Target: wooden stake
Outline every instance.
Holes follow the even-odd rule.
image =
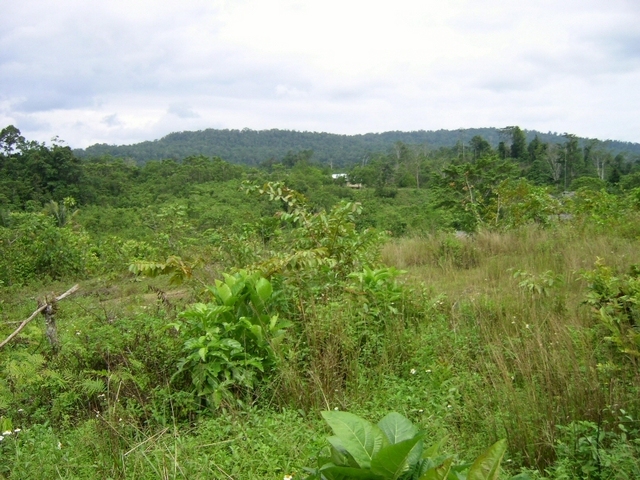
[[[3,348],[8,343],[30,322],[40,313],[46,310],[48,311],[50,316],[53,312],[53,304],[65,298],[74,293],[79,289],[79,285],[77,284],[64,293],[55,298],[50,302],[48,302],[41,306],[31,314],[31,316],[22,322],[19,327],[0,344],[0,348]],[[49,323],[47,320],[47,334],[49,337]],[[55,331],[55,321],[53,321],[53,328]],[[46,312],[44,316],[48,319]],[[57,334],[56,336],[56,345],[57,343]],[[51,342],[51,337],[48,338]]]

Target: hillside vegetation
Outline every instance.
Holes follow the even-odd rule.
[[[131,159],[140,164],[150,160],[174,159],[179,160],[193,155],[218,156],[232,163],[252,165],[284,157],[287,153],[312,152],[313,161],[336,168],[350,166],[366,161],[370,155],[393,148],[396,142],[415,145],[425,145],[431,148],[452,147],[466,145],[474,136],[480,136],[495,148],[510,137],[509,129],[482,128],[470,129],[403,132],[399,131],[353,135],[281,130],[222,130],[208,129],[201,131],[189,131],[172,133],[158,140],[129,145],[96,144],[83,149],[73,150],[76,155],[84,158],[108,155],[117,158]],[[610,140],[602,143],[615,155],[622,152],[640,154],[640,144]],[[561,134],[525,131],[527,140],[531,142],[537,135],[541,141],[549,143],[562,143],[564,139]],[[587,145],[591,140],[579,139],[581,145]]]
[[[631,479],[640,477],[640,340],[638,304],[640,300],[640,176],[636,157],[566,135],[559,144],[528,137],[515,126],[497,147],[478,135],[460,147],[431,149],[399,141],[344,170],[348,177],[333,178],[330,169],[305,152],[290,152],[254,167],[235,165],[217,157],[198,156],[138,164],[113,157],[78,158],[68,147],[28,142],[11,126],[0,133],[0,479],[73,478],[368,479]],[[77,284],[78,290],[57,302],[53,299]]]

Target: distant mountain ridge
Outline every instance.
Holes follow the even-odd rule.
[[[217,156],[232,163],[254,165],[270,159],[282,159],[289,151],[313,150],[313,161],[340,167],[358,163],[366,156],[372,153],[388,151],[398,141],[408,144],[426,144],[433,148],[452,147],[461,142],[466,145],[476,134],[482,137],[495,147],[505,139],[498,128],[471,128],[458,130],[414,131],[409,132],[397,131],[351,135],[273,129],[269,130],[229,130],[209,129],[198,131],[187,131],[171,133],[157,140],[128,145],[117,145],[97,144],[73,151],[80,157],[96,157],[108,155],[118,158],[128,158],[142,164],[150,160],[173,159],[179,160],[194,155]],[[602,143],[615,154],[622,152],[640,155],[640,143],[607,140]],[[561,134],[525,130],[528,142],[537,135],[543,142],[562,143],[566,140]],[[583,144],[590,139],[580,139]]]

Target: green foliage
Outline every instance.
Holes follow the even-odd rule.
[[[82,282],[82,293],[60,306],[57,317],[61,349],[55,353],[47,347],[40,316],[0,353],[0,424],[25,431],[0,443],[0,476],[11,478],[63,477],[68,478],[270,478],[295,473],[320,446],[315,412],[320,405],[368,415],[395,408],[422,428],[395,437],[384,424],[363,427],[362,450],[351,453],[336,443],[334,476],[365,478],[403,478],[418,449],[430,464],[423,478],[452,480],[466,477],[470,466],[426,448],[426,438],[444,439],[452,450],[478,453],[492,438],[508,437],[512,456],[502,464],[514,474],[523,464],[565,478],[611,474],[619,464],[618,478],[637,477],[635,420],[616,420],[605,409],[622,407],[638,416],[636,271],[619,275],[640,260],[635,245],[639,232],[640,193],[627,160],[603,158],[595,172],[596,150],[579,152],[573,139],[553,148],[543,136],[524,153],[520,134],[516,163],[509,145],[502,145],[503,159],[495,157],[491,135],[451,148],[422,144],[400,132],[379,153],[363,150],[348,180],[362,178],[365,188],[353,189],[331,183],[329,167],[311,163],[323,153],[287,149],[260,168],[245,168],[208,157],[182,158],[177,149],[171,159],[137,166],[132,161],[105,158],[76,162],[65,149],[28,144],[14,128],[0,133],[0,304],[5,336],[36,307],[33,298],[60,290],[51,280],[100,275]],[[596,254],[606,257],[611,270],[587,276],[595,316],[580,306],[586,282],[574,281],[576,269],[589,265]],[[187,280],[195,265],[198,278],[210,285],[221,271],[233,272],[204,293],[189,288],[171,289],[170,276]],[[571,182],[579,191],[554,197],[550,191],[517,178],[524,176],[539,184]],[[499,448],[475,461],[483,479],[495,475]],[[396,239],[385,247],[385,267],[378,256],[383,237],[372,228],[416,238]],[[265,185],[248,197],[239,188],[241,178]],[[595,175],[621,182],[595,192]],[[221,404],[227,414],[217,416],[201,406]],[[194,297],[201,302],[175,317]],[[384,446],[372,446],[382,430]]]
[[[192,277],[193,265],[187,263],[181,258],[177,256],[169,256],[165,262],[139,261],[132,263],[129,267],[129,271],[135,275],[142,275],[153,278],[162,275],[170,275],[170,283],[174,285],[179,285]]]
[[[157,249],[146,242],[132,239],[126,240],[116,236],[109,237],[96,241],[93,247],[93,252],[101,268],[101,270],[112,275],[120,275],[127,267],[131,268],[132,264],[146,261],[154,264],[157,262],[151,262],[145,259],[158,258],[158,253]],[[161,268],[167,267],[167,262],[159,262]],[[144,269],[140,266],[140,270]]]
[[[516,181],[508,179],[499,184],[486,212],[486,222],[488,226],[506,229],[518,228],[528,224],[537,224],[543,226],[550,225],[559,212],[560,204],[558,200],[552,196],[546,187],[537,187],[522,179]]]
[[[458,235],[453,235],[449,234],[441,237],[438,242],[437,249],[435,253],[435,259],[439,267],[444,270],[455,269],[467,269],[475,267],[478,263],[478,252],[472,241],[465,233]]]
[[[511,141],[512,141],[510,150],[511,158],[521,161],[527,160],[527,150],[526,137],[524,132],[517,126],[512,127],[506,127],[511,129]]]
[[[498,187],[506,180],[516,176],[517,167],[514,163],[494,157],[485,156],[474,163],[451,164],[444,168],[442,176],[436,179],[440,192],[440,205],[455,210],[459,220],[452,226],[458,230],[473,231],[480,225],[486,222],[488,213],[493,210],[491,206],[495,200]]]
[[[251,392],[261,378],[267,378],[274,370],[278,361],[277,349],[290,322],[279,320],[277,315],[270,315],[266,312],[273,293],[271,283],[261,275],[239,272],[233,275],[225,274],[225,281],[216,281],[216,285],[208,288],[214,299],[209,304],[197,303],[178,316],[180,320],[173,324],[185,341],[183,350],[186,355],[178,363],[178,371],[174,377],[186,373],[190,378],[196,394],[216,406],[231,399],[234,393]]]
[[[57,227],[52,217],[37,213],[10,213],[7,218],[8,227],[0,226],[0,246],[3,252],[0,262],[0,281],[7,285],[20,285],[39,278],[57,279],[69,276],[83,276],[97,265],[96,258],[91,252],[89,237],[82,230],[72,228],[68,225],[64,227]]]
[[[79,158],[74,156],[70,148],[57,145],[50,147],[34,142],[27,142],[14,127],[10,126],[0,132],[0,137],[5,141],[4,154],[0,154],[0,203],[7,203],[18,208],[22,208],[29,202],[43,203],[52,200],[59,200],[72,196],[79,199],[80,191],[79,185],[83,177]]]
[[[619,418],[612,424],[605,422],[599,424],[589,421],[578,421],[558,428],[560,434],[557,443],[558,460],[549,471],[551,478],[560,480],[578,478],[591,480],[620,479],[631,479],[640,477],[640,450],[639,433],[636,421],[623,410]]]
[[[640,269],[635,265],[631,267],[629,274],[621,275],[615,275],[614,270],[606,265],[601,258],[597,260],[594,270],[583,272],[583,277],[589,282],[586,303],[591,306],[600,322],[608,331],[609,335],[604,338],[616,345],[620,351],[630,356],[637,361],[640,357]]]
[[[580,177],[573,180],[570,187],[572,191],[576,191],[582,189],[594,191],[599,191],[606,188],[606,182],[599,178],[593,177],[588,177]]]
[[[512,276],[516,279],[520,279],[518,286],[524,291],[533,296],[544,297],[548,297],[553,289],[563,284],[563,280],[561,275],[557,274],[550,270],[548,270],[538,275],[521,270],[517,270]]]
[[[132,159],[141,164],[150,160],[173,159],[179,160],[191,156],[219,156],[234,164],[258,165],[276,160],[290,162],[298,157],[306,157],[306,152],[313,151],[313,159],[322,164],[332,163],[334,167],[365,163],[372,152],[386,152],[394,148],[397,143],[412,145],[428,145],[433,148],[455,148],[461,137],[471,140],[470,144],[474,157],[478,154],[473,142],[476,137],[495,147],[504,137],[500,130],[495,128],[473,128],[461,130],[450,130],[370,133],[362,135],[345,135],[272,129],[259,131],[248,129],[236,130],[208,129],[200,131],[188,131],[171,133],[160,139],[131,145],[113,146],[99,143],[82,150],[75,150],[76,154],[83,157],[96,157],[109,156]],[[509,127],[508,135],[516,142],[516,157],[526,145],[522,145],[520,138],[532,140],[535,135],[541,143],[559,143],[563,141],[563,135],[522,130],[516,127]],[[620,151],[640,152],[638,144],[613,141],[607,141],[606,147],[616,153]],[[516,128],[521,135],[512,135]],[[505,153],[508,149],[511,157],[511,149],[504,147]]]
[[[624,199],[615,195],[606,192],[605,190],[595,191],[585,188],[581,188],[575,194],[568,203],[569,211],[577,217],[594,223],[600,226],[610,226],[615,224],[623,218],[622,214],[625,210],[625,206]]]
[[[319,458],[319,468],[307,470],[312,474],[307,479],[337,480],[348,479],[389,480],[426,480],[451,478],[473,480],[496,480],[500,472],[500,464],[506,449],[506,441],[500,440],[488,449],[469,466],[465,476],[462,472],[467,468],[452,467],[452,459],[438,455],[438,443],[430,448],[425,448],[424,433],[419,431],[407,418],[395,412],[388,414],[376,425],[348,412],[329,411],[321,413],[335,434],[327,439],[330,445],[329,456]]]
[[[371,313],[374,315],[378,315],[385,310],[392,314],[398,314],[398,304],[403,295],[403,290],[397,283],[395,279],[407,272],[391,267],[385,267],[374,270],[365,266],[363,271],[350,273],[349,277],[357,280],[357,287],[350,290],[356,294],[356,298],[360,299],[359,304],[365,313]]]
[[[63,201],[59,203],[52,200],[47,205],[44,211],[55,218],[58,227],[63,227],[69,223],[78,214],[79,210],[74,209],[76,202],[73,197],[66,197]]]
[[[314,213],[308,204],[305,197],[280,183],[267,183],[262,188],[248,185],[247,190],[251,192],[256,191],[274,201],[280,202],[286,211],[277,213],[277,218],[291,227],[286,234],[278,237],[270,257],[258,267],[269,275],[278,272],[304,270],[310,274],[315,268],[320,273],[333,278],[343,279],[354,270],[364,265],[374,264],[377,254],[377,248],[383,239],[382,235],[372,230],[358,231],[355,224],[356,217],[362,213],[362,207],[359,203],[341,202],[336,205],[328,212],[321,210]]]

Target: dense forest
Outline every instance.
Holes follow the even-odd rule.
[[[281,158],[290,151],[313,151],[313,161],[339,168],[364,162],[371,154],[389,150],[398,142],[411,145],[424,145],[432,149],[458,146],[462,149],[475,136],[483,137],[494,149],[511,137],[509,129],[477,128],[471,129],[403,132],[399,131],[358,135],[341,135],[326,133],[302,132],[273,129],[258,131],[248,129],[238,130],[221,130],[209,129],[202,131],[172,133],[158,140],[120,146],[97,144],[84,149],[73,150],[78,157],[94,157],[106,155],[118,158],[131,159],[140,164],[150,160],[173,159],[179,160],[193,155],[218,156],[231,163],[254,165]],[[622,152],[640,154],[640,144],[608,140],[602,142],[605,148],[615,155]],[[548,132],[524,131],[527,141],[533,140],[536,136],[545,143],[561,143],[565,140],[560,134]],[[579,138],[578,143],[581,148],[594,141]]]
[[[375,134],[347,136],[279,131],[215,131],[174,133],[158,141],[126,147],[93,146],[83,151],[31,141],[10,125],[0,132],[0,478],[144,478],[448,480],[640,478],[640,247],[640,154],[638,146],[525,131],[519,128]]]

